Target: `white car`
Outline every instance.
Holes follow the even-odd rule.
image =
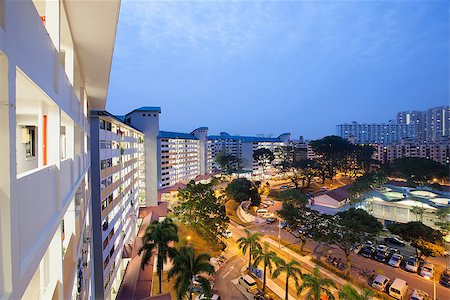
[[[222,236],[228,239],[232,237],[232,232],[230,230],[226,230],[222,232]]]
[[[419,289],[413,289],[410,298],[410,300],[427,300],[429,299],[429,295],[425,292]]]
[[[399,254],[395,254],[393,255],[392,255],[388,263],[391,266],[397,268],[399,267],[403,259],[403,256]]]
[[[389,278],[383,275],[377,275],[373,281],[372,283],[372,287],[377,290],[380,291],[384,292],[390,280]]]
[[[417,273],[418,269],[419,262],[417,258],[412,256],[410,257],[409,257],[407,261],[406,260],[405,269],[408,271],[412,272]]]
[[[377,244],[376,250],[379,251],[383,252],[387,252],[389,249],[387,245],[379,244],[378,246]]]
[[[426,279],[432,279],[434,275],[434,265],[428,262],[425,262],[420,269],[420,270],[419,274],[425,278]]]

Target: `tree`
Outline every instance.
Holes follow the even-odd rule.
[[[302,181],[302,187],[309,187],[311,182],[313,178],[319,174],[319,170],[320,168],[318,164],[313,160],[307,159],[303,159],[298,162],[297,167],[299,168],[300,172],[300,177]]]
[[[424,222],[423,221],[423,216],[425,212],[425,208],[417,206],[413,206],[410,210],[416,217],[416,221]]]
[[[290,146],[285,146],[278,149],[278,154],[280,162],[277,167],[281,173],[288,177],[290,181],[294,184],[296,189],[300,188],[299,187],[299,182],[301,178],[301,169],[300,171],[301,164],[299,163],[300,159],[298,153],[300,149]]]
[[[426,184],[436,178],[437,179],[448,178],[449,174],[448,167],[441,164],[430,159],[425,158],[408,157],[395,160],[391,163],[386,166],[385,169],[388,175],[404,178],[409,182],[413,184],[420,185]]]
[[[246,235],[246,237],[242,237],[237,240],[237,243],[240,249],[242,250],[243,254],[247,254],[247,250],[249,255],[248,267],[249,271],[251,269],[253,253],[256,251],[261,249],[261,246],[259,242],[261,238],[262,234],[259,232],[252,233],[247,229],[245,229]]]
[[[346,284],[340,289],[339,294],[339,299],[342,300],[368,300],[372,299],[373,295],[373,292],[368,289],[364,288],[360,294],[355,288],[353,288],[350,284]]]
[[[256,248],[253,254],[254,258],[254,263],[256,267],[260,262],[263,262],[263,292],[265,291],[266,283],[266,278],[267,270],[268,268],[271,274],[272,274],[273,263],[275,262],[278,257],[276,253],[275,252],[270,250],[270,246],[268,242],[264,242],[262,248]]]
[[[220,170],[226,174],[231,174],[236,171],[241,169],[243,164],[243,161],[236,156],[232,154],[225,151],[221,151],[216,155],[214,159],[216,164],[219,166]]]
[[[450,213],[450,207],[441,207],[443,208],[438,208],[435,212],[435,214],[439,221],[435,222],[436,227],[437,226],[445,233],[447,233],[450,229],[450,224],[448,221],[448,216]]]
[[[443,252],[443,248],[441,248],[443,244],[443,236],[441,232],[423,224],[423,223],[415,221],[415,222],[402,223],[390,224],[387,227],[392,233],[398,235],[407,241],[411,242],[411,245],[416,248],[418,254],[427,256],[432,255],[435,253]]]
[[[216,197],[211,184],[196,183],[191,180],[184,189],[180,189],[178,193],[179,204],[174,209],[180,221],[194,229],[202,235],[206,239],[212,242],[216,242],[224,230],[228,229],[229,219],[221,198]]]
[[[264,176],[267,166],[271,164],[275,157],[273,153],[270,149],[266,148],[258,148],[260,149],[256,149],[253,153],[253,158],[262,169]]]
[[[368,172],[370,168],[370,165],[375,161],[371,158],[376,151],[376,150],[373,146],[369,145],[353,145],[354,149],[353,149],[355,160],[358,165],[364,172]]]
[[[381,223],[375,218],[362,209],[350,208],[348,211],[341,212],[334,216],[320,215],[321,220],[316,225],[318,234],[316,239],[336,246],[342,250],[346,258],[347,268],[346,272],[349,274],[351,269],[351,262],[350,257],[352,246],[356,243],[360,243],[369,236],[376,234],[383,229]]]
[[[182,247],[174,258],[172,267],[167,274],[169,279],[176,277],[174,287],[177,294],[177,299],[182,300],[187,293],[189,300],[192,300],[193,292],[192,288],[194,279],[200,283],[204,294],[209,297],[211,294],[211,287],[209,282],[202,274],[214,275],[215,271],[214,267],[210,263],[211,256],[209,254],[203,253],[196,256],[192,247]]]
[[[252,205],[259,206],[261,199],[259,194],[258,189],[252,182],[245,178],[236,178],[225,188],[225,192],[228,198],[234,199],[235,201],[242,202],[251,199]]]
[[[316,154],[321,156],[322,160],[322,168],[324,168],[328,174],[328,178],[332,180],[337,172],[338,167],[343,165],[351,154],[354,148],[352,144],[346,140],[338,136],[327,136],[319,140],[311,141],[311,145],[313,150]]]
[[[322,295],[326,295],[329,300],[333,300],[335,299],[330,289],[333,288],[337,288],[333,280],[325,278],[321,275],[319,268],[315,266],[311,274],[304,274],[302,277],[302,283],[297,289],[297,294],[300,294],[303,290],[307,290],[308,292],[306,296],[306,300],[320,300]]]
[[[277,267],[276,268],[272,275],[273,279],[278,277],[283,273],[285,273],[286,278],[285,285],[285,300],[288,300],[289,296],[288,290],[289,288],[289,280],[291,277],[294,281],[297,288],[298,282],[301,276],[302,276],[302,272],[300,268],[301,266],[299,262],[293,259],[290,262],[286,263],[286,261],[280,258],[278,258],[275,262]]]
[[[175,249],[169,246],[170,242],[178,242],[177,227],[170,218],[165,218],[162,222],[154,221],[148,225],[143,237],[143,245],[139,250],[138,254],[144,253],[141,263],[141,267],[143,270],[149,262],[152,256],[156,254],[156,268],[159,281],[159,293],[161,293],[162,285],[162,273],[164,264],[167,263],[168,259],[174,257],[176,253]]]

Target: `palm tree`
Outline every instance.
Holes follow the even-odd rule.
[[[273,251],[270,250],[270,246],[268,242],[264,242],[263,245],[262,249],[255,249],[254,254],[253,252],[254,260],[254,264],[257,265],[262,261],[264,266],[263,269],[263,291],[265,291],[266,283],[266,275],[267,267],[269,270],[271,274],[272,272],[273,264],[276,260],[278,258],[277,254]]]
[[[196,256],[193,248],[188,246],[189,247],[181,247],[177,255],[173,259],[173,265],[168,274],[168,278],[176,277],[174,287],[177,293],[177,299],[182,300],[188,293],[189,300],[192,300],[193,292],[192,288],[194,279],[200,283],[204,295],[210,296],[211,292],[211,287],[209,281],[204,277],[199,274],[203,274],[214,275],[215,271],[214,267],[211,265],[210,260],[211,256],[209,254],[203,253]]]
[[[251,233],[248,229],[245,229],[246,235],[246,237],[242,237],[237,240],[238,245],[244,255],[248,249],[249,256],[248,269],[249,271],[251,267],[252,257],[253,252],[257,249],[261,249],[261,245],[259,243],[260,240],[262,235],[260,232]]]
[[[325,278],[321,275],[318,267],[316,266],[313,270],[311,274],[304,274],[302,277],[302,284],[297,287],[297,294],[299,294],[305,289],[309,290],[306,296],[306,300],[320,300],[321,295],[324,294],[331,300],[335,299],[329,288],[337,288],[333,280]]]
[[[300,267],[301,266],[299,262],[293,259],[288,263],[287,263],[283,259],[279,258],[275,260],[277,267],[273,273],[272,277],[275,278],[279,277],[280,273],[285,273],[286,277],[285,288],[285,300],[288,300],[289,295],[288,291],[289,285],[289,278],[293,278],[294,281],[296,286],[298,286],[298,282],[302,274]]]
[[[373,292],[367,289],[363,289],[361,294],[354,288],[349,284],[345,284],[341,289],[339,292],[339,299],[342,300],[368,300],[372,299],[373,293]]]
[[[139,250],[138,254],[144,253],[141,263],[141,267],[143,270],[149,262],[152,256],[156,254],[156,258],[157,274],[159,278],[159,293],[161,293],[162,287],[162,277],[163,267],[166,262],[176,254],[176,250],[169,245],[172,242],[178,242],[177,227],[170,218],[165,218],[162,222],[154,221],[150,224],[148,226],[143,237],[143,245]]]

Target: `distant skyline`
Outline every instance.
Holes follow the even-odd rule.
[[[385,122],[396,117],[397,112],[407,110],[423,110],[449,103],[449,3],[445,1],[254,1],[128,1],[122,2],[106,110],[116,114],[124,114],[139,106],[160,106],[162,111],[160,118],[160,130],[187,132],[201,126],[208,126],[212,135],[222,131],[242,135],[271,134],[275,136],[289,131],[295,139],[300,135],[312,139],[335,133],[335,125],[351,121],[364,122]]]

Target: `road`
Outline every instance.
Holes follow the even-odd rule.
[[[229,260],[216,274],[215,279],[216,277],[214,289],[215,288],[223,300],[244,300],[246,299],[242,293],[238,290],[236,286],[232,281],[237,278],[241,275],[241,270],[247,263],[245,259],[241,256],[236,255]]]
[[[374,260],[360,256],[361,255],[352,254],[351,259],[353,266],[366,269],[373,270],[377,272],[382,273],[387,276],[392,280],[398,277],[408,282],[410,289],[417,288],[426,291],[432,298],[433,294],[433,282],[425,279],[416,273],[411,273],[401,268],[394,268],[386,264],[378,262]],[[267,235],[278,236],[279,229],[278,228],[277,223],[269,224],[263,222],[259,224],[254,224],[247,227],[251,232],[261,232]],[[331,248],[327,245],[320,246],[317,242],[309,240],[305,247],[306,250],[319,254],[323,256],[328,256],[328,250]],[[446,299],[450,299],[450,289],[443,286],[437,283],[436,288],[437,299],[443,300]],[[281,238],[286,241],[296,244],[300,244],[300,239],[296,238],[293,234],[286,232],[286,230],[281,230]],[[333,256],[340,258],[345,262],[345,256],[341,250],[334,247],[330,249],[333,251]],[[275,201],[275,206],[271,206],[269,210],[274,211],[281,208],[281,204],[276,202]],[[355,276],[358,276],[355,270]],[[441,257],[439,260],[442,261]]]

